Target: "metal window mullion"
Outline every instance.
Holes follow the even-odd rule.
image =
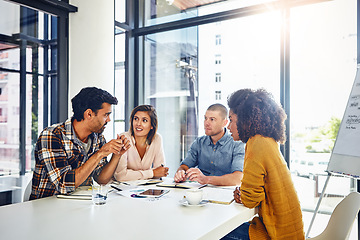
[[[290,168],[290,8],[287,8],[282,11],[281,37],[280,58],[280,101],[287,115],[287,120],[285,121],[286,129],[286,140],[285,144],[281,146],[281,150],[284,156],[286,163],[287,161],[288,168]]]
[[[20,43],[20,88],[19,92],[20,96],[19,107],[19,161],[20,175],[25,175],[26,159],[26,48],[27,44],[26,40],[21,40]]]
[[[58,22],[57,37],[58,41],[57,48],[57,62],[58,60],[57,69],[57,94],[58,94],[56,98],[57,100],[57,111],[58,117],[57,122],[61,121],[65,121],[68,117],[68,87],[69,83],[68,68],[68,57],[69,53],[68,44],[68,15],[66,16],[56,18]]]
[[[359,66],[360,62],[360,35],[359,37],[360,29],[360,0],[357,0],[357,63]],[[360,213],[359,211],[358,216],[357,222],[358,232],[358,240],[360,239]],[[360,181],[359,179],[355,182],[357,182],[357,192],[360,192]]]
[[[48,41],[49,37],[49,33],[48,29],[49,23],[49,16],[48,14],[44,14],[44,39],[46,43],[44,46],[43,53],[44,60],[43,69],[43,75],[44,73],[43,82],[43,127],[44,127],[48,126],[49,122],[49,110],[48,112],[49,106],[49,77],[48,73],[49,63],[49,52],[48,54],[49,48]]]
[[[222,21],[244,17],[267,12],[271,11],[278,10],[312,4],[328,1],[330,0],[278,0],[276,1],[268,2],[250,6],[229,10],[201,16],[198,16],[190,18],[148,26],[136,28],[133,27],[132,34],[136,36],[142,36],[155,33],[180,29],[202,25],[210,23]]]
[[[58,76],[56,73],[55,75],[51,75],[50,80],[50,125],[59,122],[58,107],[59,102],[58,101]],[[57,71],[57,65],[58,67],[57,59],[57,53],[58,49],[56,45],[51,45],[50,48],[51,59],[50,64],[50,71],[58,72]],[[58,30],[58,22],[57,24],[58,18],[54,16],[51,16],[51,33],[50,39],[55,39],[57,38]]]

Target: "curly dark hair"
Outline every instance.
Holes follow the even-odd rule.
[[[102,108],[102,104],[104,103],[108,103],[113,105],[117,105],[118,101],[116,97],[112,96],[111,94],[104,90],[94,87],[85,87],[74,97],[72,98],[71,103],[72,101],[73,115],[72,120],[77,119],[75,120],[80,121],[84,119],[84,113],[87,109],[91,109],[96,115],[98,111],[98,110]]]
[[[151,128],[147,136],[147,143],[150,145],[153,139],[156,134],[158,126],[158,122],[157,113],[154,107],[150,105],[139,105],[133,109],[130,118],[130,131],[132,136],[134,136],[133,123],[134,118],[136,113],[140,111],[144,112],[148,112],[149,115],[151,120],[151,125],[153,128],[152,130]]]
[[[228,104],[230,109],[237,117],[237,122],[236,124],[240,140],[245,143],[252,137],[258,134],[267,137],[271,137],[282,144],[286,141],[285,130],[285,122],[287,115],[281,106],[276,103],[271,93],[270,93],[263,89],[254,90],[248,89],[241,89],[231,94],[228,98]]]

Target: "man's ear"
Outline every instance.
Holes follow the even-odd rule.
[[[228,121],[227,117],[225,120],[224,118],[224,122],[223,124],[224,128],[226,125],[227,127]]]
[[[84,115],[84,119],[91,119],[93,115],[94,117],[95,115],[95,114],[91,109],[87,109],[86,111],[85,109]]]

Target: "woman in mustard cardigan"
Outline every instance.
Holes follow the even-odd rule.
[[[298,197],[293,184],[289,170],[279,149],[279,143],[283,144],[285,141],[285,125],[286,115],[283,109],[274,100],[271,94],[262,89],[256,91],[249,89],[243,89],[235,92],[228,97],[228,104],[230,108],[229,116],[230,122],[228,128],[232,134],[233,140],[240,140],[246,143],[243,176],[241,187],[234,190],[234,197],[237,203],[241,203],[248,208],[253,208],[258,207],[258,216],[254,217],[249,223],[244,223],[224,237],[223,239],[249,239],[253,240],[270,239],[305,239],[303,227],[302,214]]]

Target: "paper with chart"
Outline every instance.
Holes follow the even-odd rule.
[[[360,75],[358,67],[356,76],[354,82],[343,117],[330,159],[327,171],[337,173],[348,175],[355,177],[360,177]]]
[[[357,73],[355,81],[348,102],[340,128],[334,148],[333,153],[342,154],[353,156],[360,156],[360,74]]]

